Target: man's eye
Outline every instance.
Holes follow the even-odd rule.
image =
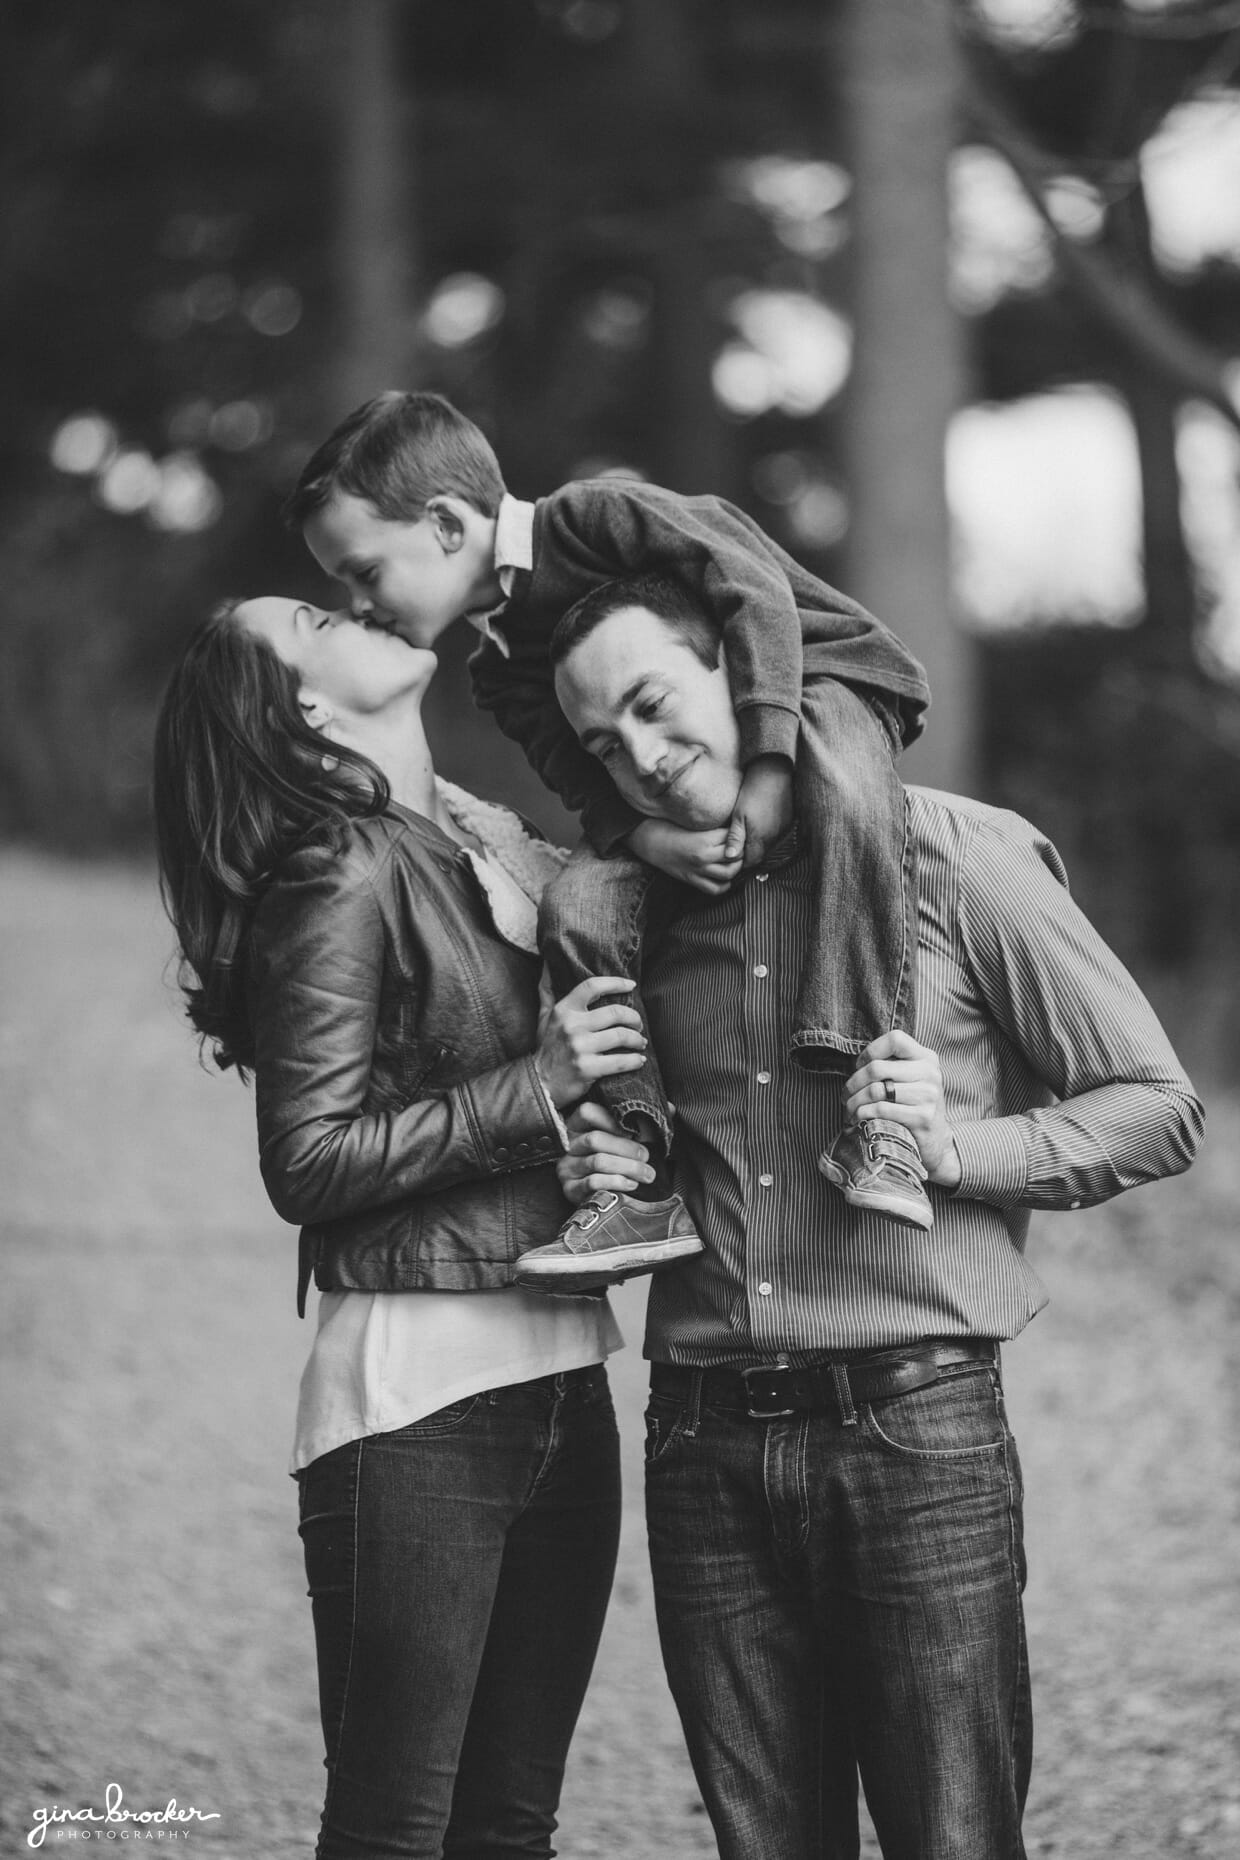
[[[638,714],[645,721],[658,715],[664,706],[665,696],[661,695],[644,700],[638,708]]]
[[[372,586],[376,578],[376,571],[372,566],[356,571],[355,579],[359,585],[366,587]]]

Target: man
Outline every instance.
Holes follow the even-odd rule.
[[[918,1038],[892,1032],[872,1044],[844,1086],[789,1064],[786,1046],[813,891],[794,837],[769,862],[673,915],[648,951],[642,981],[653,1040],[677,1114],[677,1179],[707,1250],[652,1280],[645,1347],[653,1368],[647,1444],[647,1515],[664,1661],[723,1860],[838,1860],[858,1854],[857,1773],[887,1860],[989,1860],[1019,1855],[1031,1746],[1019,1463],[1004,1412],[997,1352],[1046,1302],[1023,1250],[1031,1208],[1081,1208],[1188,1166],[1202,1133],[1202,1110],[1147,1002],[1069,897],[1056,851],[1024,820],[966,799],[910,788],[907,805],[919,886]],[[680,592],[644,585],[640,608],[619,584],[597,591],[568,615],[553,643],[558,696],[571,723],[636,809],[709,833],[729,819],[740,775],[727,667]],[[892,1121],[915,1137],[935,1201],[933,1231],[916,1235],[829,1192],[815,1167],[825,1100],[838,1126],[860,1116],[860,1142],[880,1146]],[[642,1155],[598,1106],[584,1105],[561,1175],[570,1198],[631,1187]]]

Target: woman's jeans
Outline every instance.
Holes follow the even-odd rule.
[[[816,676],[804,683],[800,743],[794,779],[795,820],[801,844],[807,845],[816,887],[815,918],[821,931],[808,950],[798,995],[791,1053],[802,1066],[848,1074],[861,1050],[886,1031],[915,1029],[915,973],[917,918],[915,855],[908,828],[906,796],[892,759],[899,742],[898,724],[886,701],[835,679]],[[645,938],[660,918],[702,904],[703,896],[629,856],[601,858],[586,848],[576,852],[544,896],[538,935],[557,999],[589,975],[623,975],[638,980]],[[640,1070],[599,1082],[598,1093],[622,1123],[634,1111],[647,1115],[670,1140],[666,1093],[653,1055]],[[625,1002],[643,1012],[639,999],[628,995]]]
[[[598,1366],[473,1395],[407,1427],[355,1441],[320,1457],[299,1475],[301,1524],[316,1640],[328,1783],[318,1860],[386,1860],[387,1856],[489,1860],[550,1856],[565,1759],[592,1668],[614,1571],[620,1516],[618,1441],[605,1368]]]
[[[1031,1723],[1023,1619],[1022,1487],[1015,1445],[1007,1427],[997,1367],[956,1366],[928,1387],[859,1409],[853,1426],[833,1412],[751,1420],[741,1404],[660,1391],[660,1384],[693,1375],[654,1367],[647,1423],[647,1516],[659,1630],[666,1668],[722,1860],[857,1860],[859,1775],[885,1860],[1018,1860],[1024,1853],[1020,1829],[1031,1758]]]

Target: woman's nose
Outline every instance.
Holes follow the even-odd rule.
[[[348,611],[354,619],[360,620],[369,616],[373,610],[373,604],[369,596],[362,593],[356,593],[350,596]]]

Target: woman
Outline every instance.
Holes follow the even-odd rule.
[[[621,1340],[603,1299],[538,1297],[510,1284],[518,1253],[553,1237],[566,1211],[554,1175],[565,1132],[559,1115],[599,1077],[640,1066],[642,1041],[631,1009],[589,1005],[620,983],[598,977],[556,1007],[540,1036],[535,899],[561,858],[508,813],[436,781],[420,712],[437,660],[393,635],[291,600],[267,598],[225,608],[192,638],[163,702],[156,740],[156,808],[163,893],[183,952],[190,1019],[223,1065],[254,1071],[263,1177],[278,1212],[302,1226],[299,1309],[312,1273],[322,1293],[318,1331],[302,1381],[293,1461],[315,1628],[328,1779],[319,1857],[548,1855],[566,1753],[595,1654],[614,1565],[619,1512],[616,1434],[603,1359]]]

